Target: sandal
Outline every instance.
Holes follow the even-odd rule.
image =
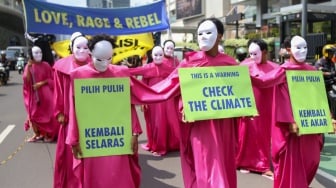
[[[45,137],[43,141],[46,143],[50,143],[54,141],[55,140],[51,137]]]
[[[34,136],[28,139],[27,138],[27,142],[36,142],[42,140],[43,140],[44,137],[42,136],[38,136],[34,135]]]
[[[156,152],[152,152],[152,155],[156,157],[161,157],[162,155],[160,153]]]
[[[143,150],[150,151],[150,149],[147,144],[141,144],[141,147]]]
[[[250,173],[250,171],[246,169],[239,169],[240,172],[244,174],[246,174]]]
[[[262,176],[267,178],[271,180],[274,180],[274,175],[272,171],[267,171],[263,173]]]

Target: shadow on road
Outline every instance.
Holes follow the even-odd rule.
[[[144,188],[150,188],[148,187],[157,188],[177,188],[179,187],[172,186],[161,181],[158,179],[170,179],[175,178],[176,174],[170,172],[162,169],[158,169],[154,167],[149,164],[149,161],[152,161],[163,160],[163,158],[144,154],[140,154],[139,157],[139,161],[141,165],[142,171],[142,178],[141,187]]]

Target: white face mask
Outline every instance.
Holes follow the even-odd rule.
[[[305,62],[307,54],[307,44],[304,38],[303,38],[299,36],[294,36],[291,41],[291,52],[293,56],[296,60],[297,62],[301,63]]]
[[[209,51],[215,45],[217,38],[218,34],[217,29],[215,25],[212,21],[207,20],[200,24],[200,25],[197,31],[198,36],[198,40],[199,48],[203,51]]]
[[[89,55],[89,51],[90,53],[87,43],[88,45],[88,40],[84,37],[79,37],[74,40],[76,41],[73,41],[73,53],[76,60],[80,62],[84,62],[88,59]]]
[[[42,60],[42,51],[40,47],[36,46],[32,47],[32,52],[33,60],[36,62],[41,62]]]
[[[74,32],[71,36],[70,39],[70,44],[69,44],[71,51],[73,51],[72,47],[73,49],[73,45],[74,39],[80,36],[82,36],[82,33],[78,32]]]
[[[163,56],[163,49],[159,46],[157,46],[153,48],[152,53],[153,62],[156,64],[162,64],[164,54]]]
[[[251,43],[249,47],[249,55],[250,57],[255,63],[260,64],[262,60],[262,52],[259,45],[255,43]]]
[[[96,70],[100,71],[98,72],[103,72],[107,70],[108,67],[111,62],[113,54],[113,49],[111,43],[107,41],[103,40],[104,41],[97,42],[95,45],[93,50],[92,51],[92,56],[93,64]]]
[[[170,42],[166,42],[164,46],[164,52],[166,56],[173,57],[174,51],[174,49],[175,47],[173,43],[169,41]]]

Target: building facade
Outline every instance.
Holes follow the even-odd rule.
[[[300,35],[306,37],[309,47],[308,58],[312,58],[320,49],[325,43],[336,43],[336,0],[229,0],[214,0],[210,1],[202,0],[167,0],[167,9],[171,24],[171,33],[189,33],[194,34],[196,31],[197,23],[202,19],[210,17],[216,17],[222,20],[225,25],[225,30],[224,39],[237,38],[247,38],[260,37],[265,38],[270,37],[274,37],[276,42],[275,46],[276,50],[280,48],[280,45],[286,37],[294,35]],[[195,35],[192,37],[195,39]]]
[[[21,1],[11,0],[0,0],[0,50],[4,50],[7,46],[12,45],[26,45],[26,41],[24,37],[24,31],[23,12],[21,4]]]
[[[87,0],[87,6],[91,8],[97,7],[98,8],[121,8],[130,7],[130,0]]]

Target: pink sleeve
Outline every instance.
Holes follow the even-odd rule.
[[[276,121],[276,122],[287,123],[291,123],[295,122],[294,119],[291,104],[288,88],[288,85],[286,84],[282,84],[277,87],[276,88],[275,95],[276,104],[275,102],[276,117],[275,115]]]
[[[134,105],[131,105],[131,109],[132,123],[132,133],[134,133],[141,134],[142,132],[140,121],[139,121],[137,113]]]
[[[139,67],[133,68],[129,68],[129,73],[133,76],[142,75],[140,76],[147,77],[154,77],[158,75],[157,70],[156,72],[155,66],[149,65],[151,64],[146,64],[146,65]]]
[[[145,73],[146,69],[144,66],[139,66],[141,67],[129,68],[129,72],[132,76],[143,75]]]
[[[54,76],[54,104],[55,108],[54,111],[54,115],[56,118],[58,114],[64,112],[64,107],[63,94],[62,96],[63,90],[62,91],[63,82],[61,73],[56,70],[55,69]]]
[[[131,100],[132,104],[147,104],[159,102],[166,100],[172,97],[177,96],[180,92],[179,88],[180,88],[178,76],[177,72],[176,70],[176,74],[172,74],[165,79],[150,87],[131,77],[131,84],[132,96]]]
[[[50,66],[49,64],[48,66],[48,70],[49,74],[48,79],[47,81],[50,88],[53,89],[54,89],[53,74],[53,70]]]
[[[29,104],[31,89],[31,85],[32,85],[30,81],[27,80],[27,74],[29,74],[28,66],[26,66],[23,73],[23,95],[24,103],[26,110],[26,112],[29,112]]]
[[[71,82],[70,93],[69,98],[70,96],[70,110],[69,117],[68,132],[66,138],[66,144],[73,145],[77,145],[79,142],[79,135],[78,126],[75,109],[74,93],[74,89],[73,80],[71,77]]]
[[[286,82],[286,76],[285,69],[279,67],[269,72],[264,75],[260,75],[256,74],[253,73],[253,70],[250,72],[252,84],[260,88],[264,88],[273,87],[276,85]]]

